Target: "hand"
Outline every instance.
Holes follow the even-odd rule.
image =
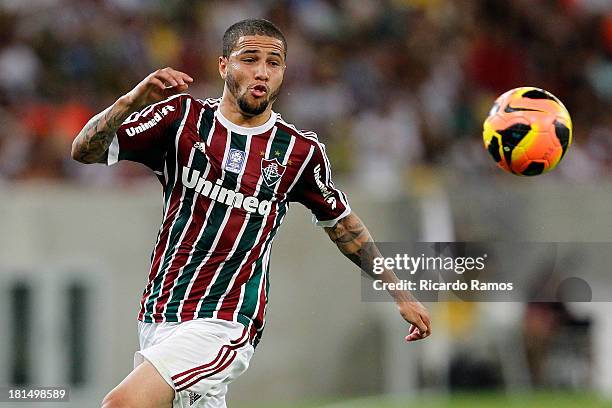
[[[193,78],[186,74],[169,67],[157,70],[149,75],[128,93],[123,96],[124,102],[130,107],[132,111],[137,111],[149,105],[163,100],[175,94],[185,92],[188,88],[188,84],[193,83]]]
[[[403,301],[397,303],[398,309],[401,315],[407,322],[411,323],[411,326],[409,330],[409,334],[404,339],[409,342],[423,339],[431,335],[431,324],[429,315],[425,307],[421,303],[416,300],[411,301]]]

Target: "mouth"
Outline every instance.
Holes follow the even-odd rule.
[[[256,85],[251,87],[250,90],[251,95],[255,97],[256,98],[260,98],[264,96],[268,93],[268,89],[267,86],[263,85],[259,84],[261,85]]]

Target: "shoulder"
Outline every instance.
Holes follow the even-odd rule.
[[[318,136],[314,131],[299,129],[294,125],[284,120],[279,113],[276,113],[277,117],[276,121],[276,125],[278,129],[285,132],[299,140],[305,143],[313,146],[322,150],[324,150],[324,145],[319,141]]]
[[[182,93],[180,94],[173,95],[161,101],[151,105],[144,109],[143,111],[154,111],[165,106],[172,106],[184,110],[187,104],[191,105],[194,108],[201,108],[205,109],[216,110],[219,105],[221,98],[213,98],[199,99],[187,93]]]
[[[221,98],[211,98],[201,99],[195,98],[192,96],[190,96],[193,102],[194,103],[198,106],[205,109],[210,110],[215,110],[219,107],[221,100]]]

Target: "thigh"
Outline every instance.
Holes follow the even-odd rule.
[[[140,408],[171,408],[174,400],[174,390],[162,377],[154,366],[146,360],[140,364],[116,387],[107,395],[102,404],[102,408],[117,408],[121,407]]]
[[[216,321],[202,319],[202,320],[183,323],[176,329],[174,333],[163,341],[136,353],[136,357],[150,362],[157,370],[165,381],[175,390],[177,400],[184,406],[193,406],[182,404],[190,399],[197,398],[198,402],[196,406],[200,406],[205,400],[216,398],[222,400],[226,390],[226,385],[235,379],[246,370],[253,352],[253,348],[248,341],[248,334],[246,328],[239,323]]]

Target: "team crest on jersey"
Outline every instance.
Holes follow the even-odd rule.
[[[236,173],[240,173],[244,165],[246,154],[245,152],[240,150],[231,148],[225,163],[225,170],[231,172]]]
[[[261,163],[261,169],[264,181],[268,187],[271,187],[277,183],[285,172],[286,166],[284,166],[275,158],[271,160],[262,158]]]

